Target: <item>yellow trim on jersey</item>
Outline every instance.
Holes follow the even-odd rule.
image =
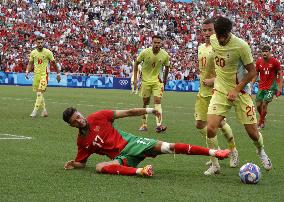
[[[49,50],[45,48],[43,48],[42,51],[37,51],[39,50],[35,49],[31,52],[29,59],[29,62],[33,62],[34,66],[34,72],[35,74],[39,74],[43,75],[46,74],[46,69],[50,61],[54,61],[55,60],[52,52]]]
[[[164,66],[168,66],[170,65],[168,52],[164,51],[166,50],[160,49],[159,53],[155,55],[153,53],[152,47],[145,49],[139,54],[139,55],[137,59],[138,62],[143,62],[142,65],[142,81],[143,83],[154,84],[163,80],[162,75],[163,77],[163,68]]]
[[[213,50],[213,54],[216,74],[216,80],[215,78],[214,88],[222,93],[226,94],[236,86],[244,77],[247,72],[244,66],[248,64],[253,63],[253,59],[250,47],[245,41],[239,38],[232,34],[229,42],[225,46],[221,46],[218,41],[215,34],[210,37],[210,42]],[[248,84],[243,90],[250,94],[250,87]]]
[[[200,75],[200,87],[198,95],[204,97],[212,96],[212,93],[213,87],[205,86],[201,82],[205,79],[209,79],[215,77],[214,65],[214,61],[212,53],[212,49],[211,45],[208,46],[207,47],[205,43],[203,44],[201,44],[198,48],[198,60]]]

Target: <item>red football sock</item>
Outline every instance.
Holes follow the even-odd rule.
[[[266,114],[267,116],[267,111],[264,111],[263,114],[263,118],[265,121]]]
[[[187,144],[181,143],[176,143],[174,146],[174,150],[176,154],[180,154],[197,155],[204,155],[209,156],[209,149],[204,147]]]
[[[265,121],[265,117],[267,113],[267,111],[262,111],[260,115],[259,122],[262,123]]]
[[[115,164],[113,165],[108,165],[103,167],[101,171],[101,173],[108,174],[127,175],[131,176],[136,175],[136,172],[137,168],[129,167]]]

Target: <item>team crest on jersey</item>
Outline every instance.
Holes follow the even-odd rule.
[[[100,130],[100,126],[96,126],[93,130],[96,132],[98,132]]]

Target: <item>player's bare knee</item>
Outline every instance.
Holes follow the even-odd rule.
[[[218,128],[213,125],[207,125],[207,136],[210,138],[212,138],[216,136],[216,133]]]
[[[154,97],[154,104],[161,104],[161,97]]]
[[[147,104],[148,106],[150,103],[150,97],[146,97],[148,98],[143,98],[143,103],[145,108]]]
[[[201,129],[205,128],[206,124],[206,122],[198,121],[195,122],[195,126],[197,129]]]

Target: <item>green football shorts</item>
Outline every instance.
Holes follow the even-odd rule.
[[[266,90],[259,90],[257,93],[256,98],[256,102],[271,102],[273,99],[273,95],[274,97],[275,92],[277,89],[277,83],[275,82],[271,85],[270,89]]]
[[[121,165],[123,165],[133,167],[137,167],[139,163],[145,159],[147,157],[154,157],[158,154],[154,152],[153,153],[152,148],[157,144],[158,140],[151,139],[147,138],[139,137],[133,135],[125,132],[119,129],[118,130],[119,132],[126,141],[128,142],[124,149],[121,152],[114,160],[118,160]]]

